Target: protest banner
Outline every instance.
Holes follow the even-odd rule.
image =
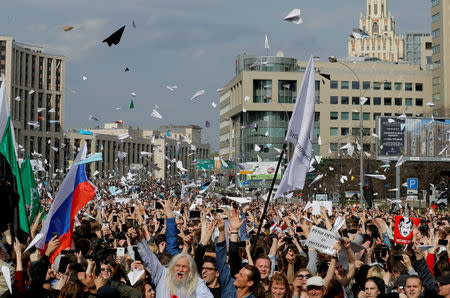
[[[411,241],[413,237],[413,225],[418,226],[421,219],[417,218],[411,218],[404,216],[395,216],[395,225],[394,240],[396,243],[405,244],[409,244]]]
[[[306,244],[307,246],[315,249],[321,252],[332,256],[335,252],[334,245],[336,244],[340,237],[334,233],[330,231],[320,228],[316,226],[313,226],[307,239]]]

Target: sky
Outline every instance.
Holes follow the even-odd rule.
[[[285,56],[305,60],[311,55],[318,56],[323,60],[332,55],[342,57],[347,55],[347,37],[359,24],[360,11],[365,13],[365,0],[270,1],[198,0],[16,0],[2,1],[0,12],[0,35],[11,36],[18,42],[44,47],[44,52],[66,56],[66,81],[65,128],[89,128],[99,124],[88,119],[91,114],[100,119],[100,124],[121,120],[134,127],[154,129],[162,125],[181,125],[194,124],[203,127],[205,138],[211,145],[211,152],[218,151],[219,107],[213,108],[211,102],[219,103],[217,90],[226,85],[234,76],[234,61],[240,53],[266,55],[263,36],[268,35],[270,45],[269,56],[283,50]],[[431,32],[430,0],[395,0],[388,3],[389,10],[395,18],[397,34],[414,31]],[[125,24],[125,31],[119,44],[109,47],[103,40]],[[304,23],[297,25],[282,20],[293,8],[300,8]],[[150,116],[155,104],[164,119],[156,119]],[[129,109],[131,92],[135,92],[134,103],[136,109]],[[199,90],[205,90],[205,94],[192,101],[191,97]],[[63,25],[73,26],[74,30],[67,32],[62,30]],[[173,91],[168,91],[167,86],[179,86]],[[211,128],[205,128],[205,121],[211,122]],[[136,28],[131,25],[134,19]],[[125,72],[127,66],[131,71]]]

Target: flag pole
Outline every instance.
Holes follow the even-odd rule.
[[[261,231],[262,226],[264,217],[265,217],[266,213],[270,200],[271,196],[274,186],[276,180],[277,174],[279,170],[284,153],[286,149],[287,143],[285,142],[282,149],[277,165],[272,182],[264,208],[259,223],[258,230],[256,236],[253,240],[252,247],[251,255],[253,256],[255,252],[257,240]]]

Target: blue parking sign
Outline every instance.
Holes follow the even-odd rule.
[[[408,178],[407,181],[407,189],[411,189],[416,190],[418,189],[418,178]]]

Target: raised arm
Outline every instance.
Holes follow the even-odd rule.
[[[138,252],[146,268],[155,284],[158,284],[166,273],[167,269],[163,266],[161,264],[157,258],[148,246],[145,240],[143,240],[138,243]]]

